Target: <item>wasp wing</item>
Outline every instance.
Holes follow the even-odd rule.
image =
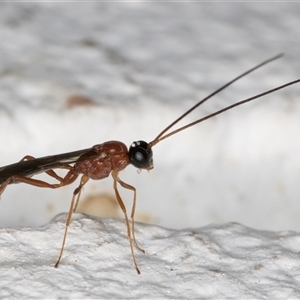
[[[62,167],[76,162],[80,160],[81,155],[89,153],[87,152],[93,148],[86,149],[55,155],[38,158],[32,160],[28,160],[22,161],[6,166],[0,168],[0,185],[6,180],[11,177],[15,175],[23,176],[28,177],[44,172],[48,170]],[[86,155],[81,159],[85,160],[93,157],[93,155]],[[94,154],[93,150],[90,154]]]

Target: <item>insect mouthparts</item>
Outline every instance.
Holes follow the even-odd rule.
[[[152,160],[153,154],[152,149],[150,148],[148,143],[144,141],[136,141],[131,144],[131,145],[129,149],[129,157],[131,164],[137,168],[143,169],[147,169],[149,170],[153,168],[153,158]]]

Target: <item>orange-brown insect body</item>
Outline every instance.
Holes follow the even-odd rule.
[[[128,151],[127,147],[124,143],[117,141],[110,141],[102,144],[96,145],[92,147],[89,151],[80,156],[79,161],[75,163],[73,167],[74,173],[78,174],[83,174],[94,180],[99,180],[105,178],[109,176],[112,170],[120,171],[127,167],[130,163],[128,156]],[[92,159],[89,157],[93,157]]]

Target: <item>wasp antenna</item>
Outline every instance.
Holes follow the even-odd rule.
[[[165,133],[181,120],[202,104],[229,86],[243,77],[254,71],[271,62],[280,58],[285,54],[281,53],[271,58],[266,60],[245,72],[240,75],[227,83],[197,103],[178,118],[169,125],[162,131],[161,131],[155,139],[149,143],[148,148],[152,147],[159,142],[167,137],[168,137],[182,130],[181,128],[171,134],[171,133],[167,135],[163,138],[161,138]],[[198,119],[199,122],[196,121],[196,123],[201,123]],[[188,126],[184,128],[184,129],[191,126],[193,125]]]
[[[177,129],[163,136],[156,140],[155,144],[177,133],[195,125],[213,117],[223,113],[224,112],[233,109],[233,108],[241,105],[254,100],[262,97],[269,94],[300,82],[300,78],[296,80],[292,81],[283,85],[277,87],[262,93],[256,95],[233,104],[213,113],[195,121]]]

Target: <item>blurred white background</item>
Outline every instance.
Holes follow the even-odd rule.
[[[298,3],[102,3],[41,3],[0,3],[0,10],[0,153],[0,166],[16,162],[28,154],[38,157],[82,149],[110,140],[120,140],[129,146],[135,140],[151,140],[173,120],[198,101],[234,77],[273,55],[284,52],[285,57],[246,77],[202,106],[182,123],[189,122],[230,104],[300,77],[299,44],[300,7]],[[277,230],[300,229],[300,140],[299,135],[300,123],[299,84],[231,111],[168,139],[153,148],[155,169],[139,174],[130,166],[119,176],[126,182],[136,187],[138,192],[137,216],[140,220],[173,228],[198,227],[211,223],[238,222],[255,228]],[[74,185],[56,190],[41,189],[21,184],[8,187],[0,200],[0,226],[40,225],[48,221],[55,215],[68,210]],[[110,178],[97,182],[89,182],[83,191],[82,202],[90,196],[99,196],[98,204],[106,207],[113,196],[112,180]],[[121,190],[125,202],[130,208],[132,193]],[[111,214],[115,216],[115,206],[111,205]]]

